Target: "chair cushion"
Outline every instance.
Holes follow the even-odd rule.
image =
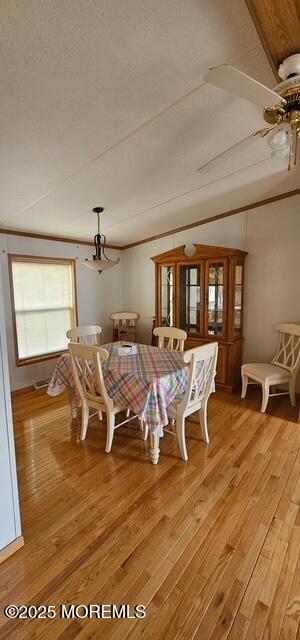
[[[248,363],[241,366],[242,372],[255,380],[260,380],[262,381],[267,379],[271,381],[278,382],[284,382],[289,381],[290,377],[289,372],[282,368],[272,364],[258,363]]]

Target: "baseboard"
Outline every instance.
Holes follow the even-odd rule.
[[[235,386],[222,384],[217,382],[216,385],[216,391],[222,392],[230,394],[234,394],[237,387]]]
[[[21,548],[24,544],[24,540],[23,536],[20,536],[8,545],[2,549],[0,551],[0,563],[4,562],[5,560]]]
[[[11,392],[11,396],[14,397],[19,395],[27,391],[34,391],[35,389],[33,385],[30,385],[28,386],[14,390]]]

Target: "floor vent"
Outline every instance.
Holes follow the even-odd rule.
[[[35,381],[34,382],[34,387],[37,391],[38,390],[42,388],[48,387],[49,381],[50,383],[50,378],[46,378],[42,379],[39,380]]]

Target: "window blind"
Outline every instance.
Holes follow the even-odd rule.
[[[68,341],[66,337],[66,331],[75,325],[75,309],[73,272],[72,263],[48,262],[42,262],[16,259],[12,259],[11,263],[14,301],[15,320],[19,360],[26,359],[49,354],[66,349]]]

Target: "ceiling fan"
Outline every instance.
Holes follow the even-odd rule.
[[[239,97],[243,98],[259,106],[262,110],[263,119],[271,126],[262,128],[239,141],[199,167],[198,173],[207,167],[212,168],[229,157],[234,153],[259,139],[266,137],[271,150],[271,156],[279,158],[287,158],[289,171],[297,162],[300,132],[300,54],[294,54],[285,59],[279,67],[279,75],[283,81],[272,90],[230,65],[224,64],[210,69],[204,77],[204,80]]]

